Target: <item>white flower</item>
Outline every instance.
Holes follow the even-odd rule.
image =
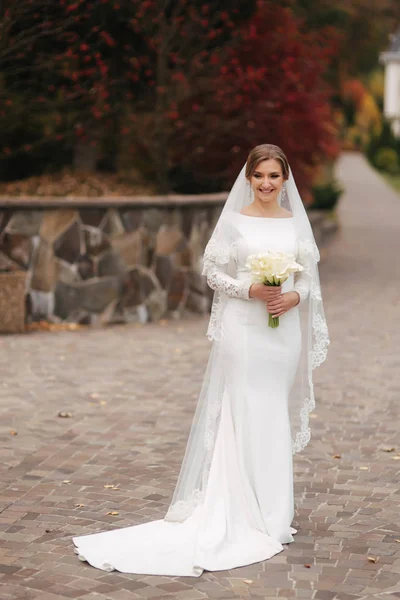
[[[255,255],[251,255],[247,258],[246,265],[252,275],[253,282],[260,282],[265,284],[280,285],[293,273],[304,270],[302,266],[296,262],[294,255],[281,252],[267,252]]]

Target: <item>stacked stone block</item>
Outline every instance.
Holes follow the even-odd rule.
[[[26,271],[27,317],[31,320],[49,319],[84,323],[96,323],[157,320],[166,315],[180,317],[186,310],[199,313],[208,311],[210,295],[201,272],[203,251],[221,208],[221,202],[211,206],[155,207],[129,207],[29,209],[6,209],[0,212],[0,272]]]

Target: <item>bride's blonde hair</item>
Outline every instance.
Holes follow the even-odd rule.
[[[261,144],[252,149],[249,154],[247,159],[245,175],[248,180],[250,180],[255,171],[258,164],[264,160],[273,159],[278,160],[281,164],[284,181],[285,180],[289,179],[289,164],[286,156],[281,148],[272,144]]]

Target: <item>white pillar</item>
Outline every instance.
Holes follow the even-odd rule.
[[[384,107],[385,115],[389,118],[395,118],[400,116],[400,63],[396,62],[390,62],[386,65],[385,82],[385,109]]]
[[[400,61],[396,60],[392,61],[388,60],[385,67],[385,84],[384,111],[385,117],[392,122],[393,132],[396,137],[400,137]]]

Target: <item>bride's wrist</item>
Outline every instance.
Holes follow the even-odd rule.
[[[255,299],[259,299],[259,295],[258,290],[259,292],[260,284],[258,283],[253,283],[250,285],[249,292],[249,298]]]
[[[296,301],[294,306],[298,306],[300,303],[300,299],[301,301],[300,295],[297,291],[293,290],[293,292],[295,295]]]

